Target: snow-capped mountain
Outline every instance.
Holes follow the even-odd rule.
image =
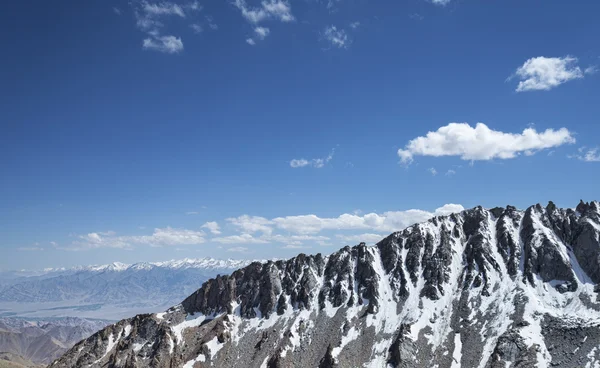
[[[6,278],[0,285],[0,317],[16,315],[24,317],[54,317],[75,316],[108,319],[120,319],[131,314],[133,309],[136,313],[159,311],[178,302],[194,291],[205,281],[220,274],[229,273],[252,262],[248,260],[218,260],[209,258],[149,263],[140,263],[129,265],[118,262],[106,265],[86,266],[67,269],[47,269],[43,272],[31,275]]]
[[[141,315],[118,322],[82,341],[54,363],[51,367],[240,367],[480,367],[596,367],[600,365],[600,303],[600,203],[581,203],[574,209],[559,209],[551,202],[545,207],[535,205],[522,212],[513,207],[486,209],[480,207],[443,217],[437,217],[392,234],[373,247],[361,245],[344,248],[329,256],[301,254],[289,260],[254,263],[230,274],[211,279],[181,303],[163,313]]]

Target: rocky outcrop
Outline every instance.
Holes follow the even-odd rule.
[[[363,244],[344,248],[328,256],[302,254],[285,261],[254,263],[231,274],[211,279],[181,303],[164,313],[140,316],[120,322],[80,343],[54,363],[52,367],[234,367],[242,365],[250,367],[459,367],[580,367],[600,361],[600,304],[596,301],[600,271],[600,207],[597,202],[581,203],[576,210],[558,208],[551,202],[546,206],[536,205],[522,211],[510,206],[488,210],[480,207],[447,216],[434,218],[390,235],[372,248]],[[561,346],[561,336],[570,336]]]

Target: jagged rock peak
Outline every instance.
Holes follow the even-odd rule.
[[[391,234],[374,246],[347,246],[327,256],[301,254],[288,260],[255,262],[228,275],[219,276],[206,282],[180,304],[163,313],[140,316],[119,322],[77,345],[53,366],[58,367],[102,366],[121,367],[236,367],[239,361],[250,367],[340,367],[357,366],[380,367],[547,367],[553,365],[572,367],[600,364],[600,305],[596,291],[600,282],[600,216],[598,202],[580,203],[576,210],[557,208],[551,201],[547,206],[535,205],[523,211],[511,206],[487,210],[480,206],[463,212],[435,218]]]

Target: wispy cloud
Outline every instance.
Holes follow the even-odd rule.
[[[431,174],[432,176],[436,176],[438,172],[437,171],[436,169],[432,167],[433,168],[429,168],[428,170]]]
[[[517,70],[509,79],[518,78],[520,81],[515,91],[520,92],[539,90],[549,90],[574,79],[579,79],[584,77],[584,73],[579,66],[577,66],[578,59],[572,56],[558,57],[541,57],[530,58],[521,66]]]
[[[492,130],[482,123],[478,123],[474,128],[467,123],[451,123],[433,132],[429,132],[424,136],[418,137],[408,142],[405,147],[397,152],[402,164],[410,164],[415,156],[431,156],[435,157],[446,156],[458,156],[464,160],[472,161],[476,160],[509,159],[514,158],[523,153],[533,154],[538,151],[563,145],[575,143],[575,139],[572,133],[564,127],[558,130],[548,129],[539,133],[533,128],[527,128],[521,134],[509,133]]]
[[[25,252],[29,252],[44,251],[44,248],[42,247],[34,246],[32,247],[21,247],[15,248],[19,251]]]
[[[122,13],[121,9],[117,7],[114,7],[112,8],[114,13],[118,15],[121,15]]]
[[[449,169],[446,173],[445,175],[448,176],[452,176],[456,174],[456,171],[451,169]]]
[[[350,28],[355,29],[356,29],[362,24],[358,21],[356,21],[351,23],[350,24]]]
[[[184,214],[189,215],[197,215],[200,213],[196,211],[189,211]]]
[[[158,51],[171,54],[182,52],[184,47],[181,39],[171,35],[168,36],[155,36],[147,38],[143,40],[143,48],[146,49]]]
[[[431,0],[432,3],[436,5],[444,6],[450,3],[451,0]]]
[[[269,28],[259,26],[254,29],[254,30],[257,37],[262,40],[263,39],[267,36],[270,32]]]
[[[217,235],[221,234],[220,227],[217,222],[211,221],[213,222],[207,222],[201,226],[201,228],[205,228],[209,230],[212,234]]]
[[[232,247],[227,249],[228,252],[241,253],[249,253],[249,248],[243,247]]]
[[[334,148],[326,157],[322,158],[317,158],[309,160],[303,158],[297,159],[292,159],[289,164],[293,168],[300,168],[309,166],[316,168],[322,168],[333,159],[335,152]]]
[[[263,0],[260,7],[253,8],[248,6],[245,0],[235,0],[234,4],[241,12],[243,17],[250,23],[257,24],[268,19],[276,19],[282,22],[290,22],[295,19],[291,11],[291,7],[288,2],[280,0]]]
[[[587,162],[600,162],[600,148],[598,147],[592,148],[582,147],[578,149],[579,153],[575,155],[570,155],[569,158],[574,158]]]
[[[149,3],[145,1],[142,4],[143,11],[148,15],[152,16],[171,15],[175,15],[180,17],[185,18],[185,13],[183,9],[180,5],[173,3],[169,2],[153,3]]]
[[[336,26],[332,25],[325,28],[323,32],[323,38],[329,43],[333,46],[339,48],[346,48],[350,45],[351,41],[344,29],[338,29]]]
[[[246,38],[246,43],[247,43],[252,46],[256,45],[256,42],[253,40],[255,39],[249,38],[247,40]]]
[[[77,236],[77,239],[70,246],[62,247],[59,249],[70,250],[80,250],[104,248],[132,249],[134,245],[146,245],[154,247],[188,245],[195,245],[205,243],[205,232],[178,228],[165,227],[167,228],[156,228],[151,235],[137,235],[119,236],[112,232],[95,232]]]
[[[190,27],[195,33],[201,33],[203,32],[203,28],[200,24],[196,23],[193,23],[195,24],[191,24]]]
[[[165,26],[164,19],[167,18],[191,21],[190,28],[196,33],[201,33],[203,29],[197,15],[203,8],[198,1],[193,1],[185,3],[176,3],[167,1],[157,2],[151,2],[143,0],[130,2],[135,16],[137,27],[148,36],[142,41],[142,47],[147,50],[151,50],[171,54],[175,54],[181,52],[184,48],[182,38],[174,35],[165,34],[164,30]]]

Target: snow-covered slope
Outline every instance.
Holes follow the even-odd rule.
[[[238,367],[243,362],[244,367],[490,367],[597,367],[600,362],[600,303],[597,299],[600,280],[600,204],[581,202],[576,210],[536,205],[524,211],[511,207],[487,210],[480,207],[415,225],[391,235],[373,247],[362,245],[344,248],[328,257],[300,255],[290,260],[252,264],[229,275],[211,279],[180,304],[163,313],[137,316],[110,326],[77,345],[51,367]]]

